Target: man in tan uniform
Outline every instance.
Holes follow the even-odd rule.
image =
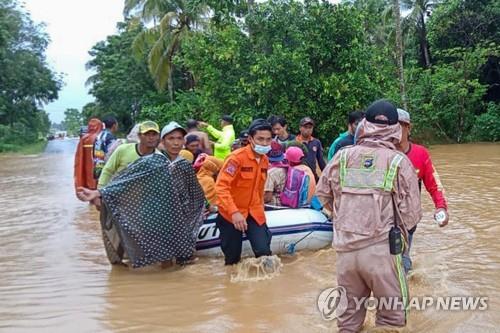
[[[358,332],[362,326],[367,312],[363,305],[356,307],[355,296],[358,300],[373,293],[373,298],[390,297],[398,300],[399,308],[377,309],[376,326],[406,326],[408,291],[400,254],[394,255],[390,253],[389,232],[395,225],[395,218],[403,235],[417,224],[421,217],[420,199],[417,176],[412,164],[404,154],[398,152],[395,145],[400,141],[402,133],[398,120],[397,109],[389,102],[380,99],[367,108],[366,119],[361,121],[358,131],[357,145],[340,150],[325,169],[318,183],[316,194],[326,209],[331,211],[334,224],[334,234],[333,243],[337,253],[337,284],[345,288],[348,301],[347,309],[338,319],[339,332]]]

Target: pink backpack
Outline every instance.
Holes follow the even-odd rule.
[[[284,189],[280,194],[280,200],[282,205],[294,208],[305,206],[307,203],[309,184],[309,177],[304,171],[291,167],[289,167],[287,171],[287,177]]]

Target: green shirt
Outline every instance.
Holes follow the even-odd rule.
[[[234,130],[233,125],[228,125],[223,127],[222,131],[216,130],[213,126],[209,125],[206,129],[210,135],[212,135],[218,141],[214,145],[214,155],[216,158],[224,160],[231,152],[231,147],[235,139],[235,134]]]
[[[101,188],[107,185],[116,174],[141,157],[138,148],[138,144],[134,143],[127,144],[122,144],[116,148],[106,163],[99,178],[98,183],[98,188]]]
[[[330,161],[333,157],[336,151],[336,147],[339,142],[349,134],[349,130],[345,132],[341,133],[334,141],[331,145],[329,149],[328,156],[328,161]]]

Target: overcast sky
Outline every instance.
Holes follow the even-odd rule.
[[[60,123],[64,118],[64,111],[68,108],[76,108],[81,110],[82,106],[94,99],[88,95],[88,87],[85,87],[85,81],[91,74],[85,70],[85,63],[90,59],[88,52],[94,44],[112,34],[116,33],[116,23],[122,20],[123,0],[24,0],[26,10],[30,13],[33,20],[38,23],[45,22],[47,26],[45,31],[50,35],[51,42],[47,50],[47,58],[50,65],[55,71],[64,73],[64,87],[59,93],[59,99],[53,103],[46,105],[45,110],[49,113],[51,121]]]

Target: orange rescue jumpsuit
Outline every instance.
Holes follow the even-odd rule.
[[[75,192],[77,187],[85,187],[91,189],[97,189],[97,180],[94,179],[93,174],[93,155],[92,157],[93,146],[96,137],[101,131],[103,127],[102,123],[99,119],[93,118],[89,120],[88,127],[88,133],[81,137],[76,150],[74,166],[74,178]]]
[[[234,228],[232,221],[232,214],[239,212],[246,218],[248,227],[245,233],[250,242],[256,257],[271,254],[270,246],[271,234],[266,224],[264,209],[264,186],[267,176],[267,172],[269,165],[268,157],[264,155],[259,157],[254,152],[252,146],[248,145],[233,152],[227,157],[216,182],[217,202],[219,210],[219,217],[216,223],[220,231],[221,247],[225,255],[226,264],[233,264],[240,261],[242,241],[242,232]]]

